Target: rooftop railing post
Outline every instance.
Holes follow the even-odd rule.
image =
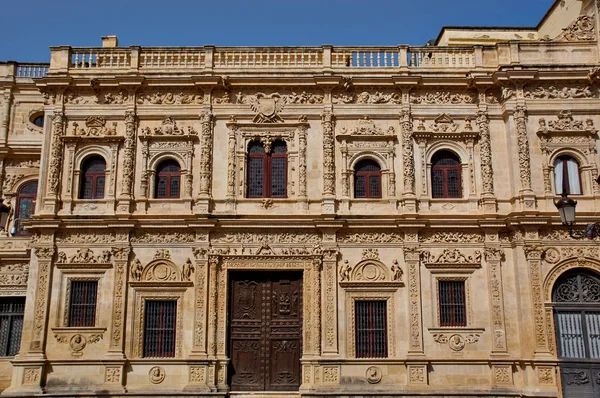
[[[398,48],[398,55],[399,59],[398,60],[398,64],[399,68],[408,68],[408,51],[409,47],[406,45],[399,45]]]
[[[205,50],[205,66],[204,64],[205,69],[213,70],[214,68],[214,60],[215,46],[213,45],[206,45],[204,46]]]
[[[135,71],[139,70],[140,59],[141,47],[139,46],[131,46],[130,49],[130,57],[131,55],[130,64],[130,69],[131,71]]]
[[[48,73],[51,74],[55,74],[68,73],[71,63],[71,52],[72,50],[70,46],[61,46],[57,47],[50,47],[51,51],[50,67]]]
[[[326,73],[331,73],[332,71],[332,53],[333,49],[332,45],[323,45],[322,48],[323,53],[322,58],[322,62],[323,72]]]

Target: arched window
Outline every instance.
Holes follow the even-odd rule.
[[[38,180],[34,181],[30,181],[22,185],[17,192],[17,204],[14,227],[15,231],[14,235],[28,235],[29,233],[22,227],[22,221],[30,219],[34,212],[36,200],[36,196],[38,187]]]
[[[80,199],[103,199],[104,196],[106,161],[100,156],[91,156],[84,161],[82,167],[82,174],[80,194]]]
[[[354,188],[354,198],[381,198],[381,169],[378,163],[370,159],[359,161],[355,167]]]
[[[174,160],[170,159],[162,162],[158,165],[156,172],[155,198],[180,198],[180,190],[181,172],[179,164]]]
[[[567,194],[573,195],[574,194],[581,194],[581,182],[578,162],[570,156],[559,156],[554,162],[555,193],[559,195],[563,193],[563,189]]]
[[[563,396],[570,397],[599,396],[600,389],[592,383],[586,383],[580,382],[585,379],[591,380],[600,370],[600,280],[597,275],[580,269],[576,269],[564,274],[555,284],[552,295],[558,355],[560,362],[561,377],[563,381]]]
[[[431,181],[433,198],[458,198],[462,197],[461,177],[461,163],[459,158],[453,153],[449,151],[438,151],[432,158]]]
[[[248,149],[248,180],[247,197],[252,198],[270,197],[273,198],[283,198],[287,197],[287,148],[285,142],[279,140],[272,143],[270,153],[266,152],[263,143],[254,141],[249,144]]]

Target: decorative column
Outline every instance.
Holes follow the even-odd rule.
[[[525,210],[535,210],[535,196],[531,188],[531,177],[530,156],[529,143],[527,135],[527,108],[523,105],[518,105],[515,110],[513,116],[515,121],[517,132],[517,139],[519,163],[519,175],[521,183],[521,188],[520,192],[521,200]]]
[[[314,351],[317,356],[321,356],[321,340],[322,330],[321,326],[322,322],[322,303],[323,301],[321,295],[321,272],[323,264],[323,259],[321,257],[313,259],[314,289],[315,287],[314,298],[314,305],[313,309],[314,319],[314,343],[313,347]]]
[[[200,183],[198,199],[196,203],[196,214],[208,214],[210,206],[212,163],[213,133],[214,118],[212,113],[205,111],[200,116],[201,125],[200,142],[200,168],[199,173]]]
[[[4,90],[2,97],[2,108],[0,128],[0,146],[6,145],[8,134],[9,125],[10,119],[10,109],[12,96],[10,87]]]
[[[542,354],[543,356],[550,355],[549,345],[548,347],[547,328],[544,312],[544,302],[542,288],[542,273],[541,264],[543,251],[539,246],[524,246],[525,255],[527,260],[529,270],[533,308],[533,313],[535,336],[535,346],[534,355]]]
[[[323,254],[324,284],[323,282],[325,302],[324,307],[325,311],[324,322],[324,335],[323,354],[337,355],[339,353],[338,346],[338,332],[337,293],[337,269],[338,249],[334,248],[325,248]]]
[[[306,162],[307,144],[307,127],[308,126],[304,125],[299,127],[297,131],[299,140],[299,166],[298,164],[299,174],[298,199],[301,205],[304,210],[308,210],[307,182],[307,166]]]
[[[323,193],[322,212],[325,214],[335,214],[335,116],[329,111],[324,111],[322,115],[323,147]]]
[[[413,143],[413,125],[412,116],[409,108],[401,111],[400,116],[400,122],[402,134],[403,175],[404,193],[403,191],[404,210],[408,213],[416,213],[415,180],[414,148]]]
[[[484,254],[488,267],[488,276],[491,295],[491,314],[493,337],[492,355],[497,354],[507,354],[507,344],[505,328],[504,303],[503,298],[503,288],[501,266],[501,262],[504,256],[503,251],[498,247],[485,247]]]
[[[479,143],[480,147],[481,168],[483,189],[482,196],[494,198],[494,185],[493,176],[492,155],[491,146],[490,127],[489,125],[490,121],[488,112],[484,110],[478,110],[476,122],[478,126],[480,137]]]
[[[64,125],[65,119],[64,114],[60,111],[56,111],[52,117],[52,136],[51,140],[49,166],[48,172],[46,196],[44,200],[43,212],[47,214],[54,214],[57,210],[61,171],[63,166],[63,152],[62,141],[61,139],[64,133]]]
[[[218,268],[220,260],[219,256],[208,255],[208,276],[209,280],[208,287],[208,342],[207,340],[208,346],[207,354],[210,360],[208,372],[209,376],[206,383],[211,390],[216,390],[217,382],[217,351],[218,329],[218,300],[219,296],[218,287]],[[222,292],[221,294],[226,294],[226,292]]]
[[[128,266],[131,249],[128,245],[123,247],[116,247],[112,248],[114,267],[114,286],[112,302],[113,306],[112,315],[112,320],[109,349],[107,355],[120,358],[125,358],[124,353],[125,319],[125,315],[127,300]]]
[[[34,250],[35,257],[37,258],[37,284],[35,292],[35,303],[33,323],[33,331],[29,349],[29,353],[35,353],[43,356],[45,346],[47,327],[47,316],[49,304],[50,287],[52,276],[52,259],[55,251],[54,247],[36,247]]]
[[[234,207],[236,182],[236,169],[235,165],[236,159],[236,138],[237,126],[230,126],[228,133],[228,150],[227,155],[228,159],[227,178],[227,193],[228,211],[234,211]]]
[[[126,128],[125,133],[123,165],[123,171],[121,195],[120,195],[117,206],[117,212],[122,213],[129,213],[131,209],[131,201],[132,199],[135,164],[136,130],[136,116],[135,111],[125,111],[125,124]]]
[[[208,254],[208,247],[199,247],[194,249],[196,282],[195,280],[195,305],[194,336],[193,341],[192,356],[205,358],[207,356],[206,333],[206,308],[207,304],[209,287],[208,282],[207,273],[209,266],[207,252]]]
[[[420,269],[420,252],[418,248],[414,247],[406,247],[404,250],[404,259],[408,269],[409,315],[410,334],[409,339],[409,346],[408,351],[409,355],[423,355],[422,318],[421,290]]]

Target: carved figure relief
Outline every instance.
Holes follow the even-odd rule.
[[[435,342],[442,344],[448,344],[449,348],[455,351],[460,351],[464,349],[466,344],[473,344],[479,341],[480,335],[472,333],[464,336],[460,334],[456,334],[450,335],[442,333],[437,333],[432,335]]]
[[[116,127],[117,129],[117,122],[112,122],[111,127],[107,127],[106,124],[107,123],[105,118],[98,116],[90,116],[85,119],[85,128],[80,128],[77,122],[72,122],[72,130],[71,134],[74,136],[78,136],[87,137],[91,136],[95,137],[104,136],[113,136],[117,134]]]
[[[154,91],[147,89],[138,93],[136,97],[136,103],[140,105],[145,105],[149,104],[154,105],[199,105],[204,103],[204,97],[201,92],[193,91],[181,91],[176,93],[170,92]]]
[[[158,366],[153,366],[150,370],[148,374],[150,381],[154,384],[159,384],[163,382],[166,376],[165,372],[163,368]]]

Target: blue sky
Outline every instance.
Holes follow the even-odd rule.
[[[428,40],[436,38],[442,26],[458,25],[497,26],[535,26],[552,4],[553,0],[357,0],[171,0],[167,1],[93,0],[3,0],[1,8],[3,33],[0,37],[0,61],[15,60],[23,62],[49,62],[49,46],[60,45],[83,46],[100,46],[100,36],[116,34],[121,45],[163,46],[242,45],[254,46],[283,45],[395,45],[399,44],[422,45]]]

